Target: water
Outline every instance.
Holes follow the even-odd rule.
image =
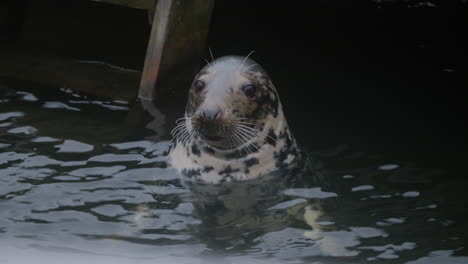
[[[313,7],[257,2],[217,1],[207,43],[216,57],[231,54],[247,55],[252,49],[258,50],[252,57],[266,68],[279,90],[292,131],[311,156],[310,165],[293,181],[284,181],[280,175],[224,186],[185,186],[167,162],[168,137],[164,136],[184,107],[180,105],[163,114],[151,106],[143,105],[152,117],[144,117],[137,104],[87,97],[68,89],[53,90],[28,84],[6,87],[0,81],[0,263],[361,263],[455,264],[468,262],[466,245],[468,240],[466,179],[466,99],[460,94],[466,87],[466,40],[462,38],[466,31],[466,1],[348,1],[342,4],[331,1],[316,1]],[[42,52],[63,56],[72,45],[70,56],[79,58],[83,64],[104,60],[103,67],[133,65],[136,69],[143,61],[147,33],[138,22],[131,27],[131,38],[126,30],[115,32],[119,45],[106,45],[99,36],[109,29],[88,16],[88,9],[75,9],[77,14],[87,14],[87,22],[94,21],[71,38],[76,44],[62,44],[65,38],[54,39],[54,30],[39,28],[33,35],[44,34],[47,44],[27,43]],[[51,7],[45,14],[54,14],[53,24],[62,19],[58,14],[70,16]],[[117,17],[108,13],[99,13],[99,17]],[[146,26],[146,12],[141,17]],[[95,51],[89,47],[103,46]]]
[[[151,120],[140,126],[128,121],[134,107],[127,102],[98,100],[66,89],[33,95],[28,89],[4,87],[0,107],[0,263],[23,263],[40,260],[44,263],[344,263],[468,263],[466,245],[466,179],[455,177],[442,168],[427,168],[411,161],[402,162],[386,159],[382,153],[363,153],[342,145],[311,151],[308,168],[290,182],[278,174],[249,182],[220,186],[182,184],[175,171],[168,163],[167,152],[170,144],[168,139],[157,135],[163,129],[157,120]]]

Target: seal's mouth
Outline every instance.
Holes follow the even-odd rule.
[[[213,136],[199,134],[201,139],[208,145],[216,149],[223,150],[225,150],[230,149],[234,147],[231,142],[226,138],[228,137],[218,136]]]
[[[212,147],[219,149],[228,149],[232,148],[232,143],[228,140],[228,136],[226,135],[222,135],[219,133],[212,133],[214,134],[208,133],[203,133],[203,131],[199,131],[198,135],[204,142]]]
[[[216,142],[223,141],[224,139],[224,137],[219,136],[203,135],[202,136],[202,137],[210,141]]]
[[[225,135],[227,131],[226,130],[223,123],[218,120],[214,121],[208,121],[202,120],[204,121],[198,121],[196,122],[194,127],[202,139],[211,143],[215,143],[219,144],[224,142],[226,140],[226,136]]]
[[[193,119],[192,122],[195,133],[201,141],[210,146],[219,149],[227,150],[229,149],[244,148],[246,144],[252,144],[250,142],[258,137],[260,130],[256,128],[254,123],[249,123],[245,121],[235,121],[223,119],[209,120],[197,119]]]

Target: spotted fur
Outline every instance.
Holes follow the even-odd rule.
[[[229,56],[215,60],[204,68],[196,77],[189,94],[185,116],[174,130],[173,144],[170,154],[172,162],[172,166],[179,170],[185,179],[210,183],[220,183],[253,179],[280,169],[287,168],[297,160],[298,150],[295,140],[287,124],[276,89],[265,71],[254,61],[245,57]],[[215,129],[222,139],[214,143],[204,137],[199,128],[199,122],[200,111],[214,108],[219,109],[219,120],[215,124]],[[248,98],[242,90],[249,83],[256,87],[254,98]],[[237,120],[245,121],[250,127],[243,130],[237,128],[241,122]],[[198,79],[207,84],[203,91],[199,90],[200,83],[194,84]],[[247,132],[254,128],[257,133]],[[238,139],[243,137],[244,141]]]

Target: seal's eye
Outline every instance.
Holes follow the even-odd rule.
[[[199,92],[203,90],[205,86],[205,83],[204,82],[200,80],[196,80],[194,83],[194,87],[196,92]]]
[[[246,96],[250,99],[252,99],[256,97],[256,87],[253,85],[250,84],[243,86],[242,90],[245,96]]]

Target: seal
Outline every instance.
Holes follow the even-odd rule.
[[[299,156],[299,150],[285,118],[277,91],[268,75],[260,65],[248,57],[234,56],[226,56],[217,59],[205,66],[195,78],[190,88],[184,117],[176,121],[177,125],[172,131],[173,139],[170,152],[171,164],[188,180],[214,184],[249,180],[283,169],[290,168]]]

